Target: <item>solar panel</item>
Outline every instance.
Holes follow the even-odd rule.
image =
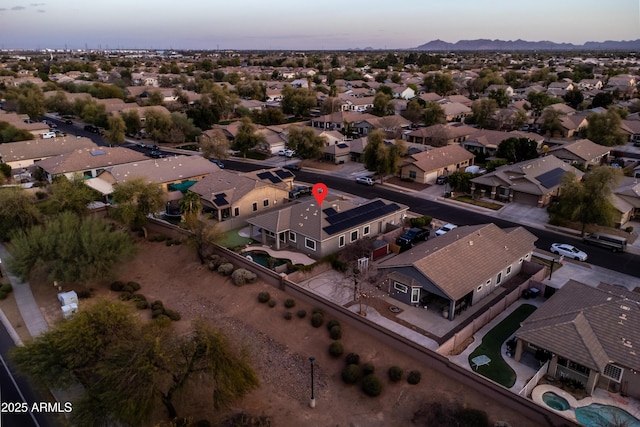
[[[279,169],[275,171],[275,174],[281,178],[284,179],[295,176],[290,171],[286,170]]]
[[[271,176],[272,176],[271,172],[262,172],[257,174],[257,177],[262,180],[267,179]]]
[[[551,188],[558,185],[561,179],[565,172],[565,170],[561,168],[556,168],[552,170],[535,177],[535,179],[541,183],[545,188]]]
[[[350,210],[332,215],[327,214],[327,221],[331,224],[323,228],[326,233],[330,235],[352,228],[363,223],[399,210],[400,208],[397,204],[393,203],[386,205],[383,201],[377,200]]]
[[[99,150],[97,151],[92,151],[89,153],[93,156],[103,155],[107,153],[103,150]]]
[[[226,199],[226,194],[224,193],[219,193],[221,194],[216,194],[214,197],[213,203],[218,206],[221,206],[228,205],[228,201]]]
[[[348,148],[348,144],[342,143],[340,143],[336,145],[338,146],[336,147],[340,148],[345,149],[343,148]]]
[[[331,216],[336,214],[337,212],[332,206],[331,208],[327,208],[323,210],[323,211],[327,217]]]

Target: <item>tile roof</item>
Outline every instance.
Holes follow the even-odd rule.
[[[218,166],[199,156],[191,156],[181,155],[179,156],[167,157],[159,159],[151,159],[144,157],[145,159],[114,166],[109,170],[117,183],[122,183],[132,179],[143,178],[148,182],[160,183],[168,183],[209,174],[220,170]]]
[[[145,160],[149,159],[141,153],[135,151],[124,147],[99,147],[95,146],[90,148],[79,149],[53,157],[48,158],[38,162],[38,166],[47,172],[53,175],[78,172],[99,168],[106,168],[121,164]]]
[[[579,139],[581,140],[572,141],[555,148],[549,150],[548,154],[553,154],[562,159],[562,151],[566,151],[579,158],[586,161],[590,161],[609,153],[611,149],[610,147],[606,147],[596,143],[588,139]]]
[[[71,152],[78,149],[97,149],[98,147],[91,139],[84,137],[79,138],[73,137],[64,137],[60,138],[39,139],[0,144],[0,155],[4,162],[14,162],[23,160],[42,159]]]
[[[427,172],[441,169],[450,165],[462,162],[468,160],[473,160],[476,156],[467,150],[456,144],[441,147],[411,155],[411,159],[408,164],[410,164],[418,168],[423,171]],[[407,164],[402,165],[407,167]]]
[[[634,369],[640,369],[640,295],[614,285],[601,284],[595,288],[576,281],[570,280],[528,318],[524,322],[516,334],[518,338],[588,367],[602,372],[607,363],[613,363]]]
[[[503,230],[491,223],[473,226],[461,226],[443,235],[429,240],[380,264],[378,268],[392,270],[401,267],[412,267],[442,290],[450,299],[458,300],[492,277],[532,251],[537,237],[521,227]]]

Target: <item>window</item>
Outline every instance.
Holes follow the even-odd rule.
[[[296,242],[296,233],[292,231],[290,231],[289,234],[289,241],[294,242]]]
[[[417,175],[416,171],[409,171],[409,178],[414,179],[416,179]]]
[[[339,235],[339,247],[341,247],[345,246],[345,235],[341,235],[340,237]]]
[[[519,264],[522,264],[523,262],[523,258],[520,258],[519,260]]]
[[[405,285],[401,283],[397,282],[394,281],[394,289],[400,292],[404,293],[408,293],[408,286]]]
[[[313,240],[305,237],[305,247],[311,250],[315,251],[316,249],[316,242]]]
[[[502,277],[502,272],[499,272],[496,279],[496,286],[497,286],[501,283]]]
[[[263,205],[264,207],[268,207],[269,205],[269,201],[268,199],[264,199],[263,201]]]
[[[486,285],[488,286],[491,285],[492,280],[490,279],[486,281]]]
[[[254,202],[252,205],[252,209],[254,212],[257,211],[258,207],[257,206],[257,202]]]
[[[480,292],[482,289],[483,285],[479,285],[477,288],[477,292]]]
[[[370,231],[370,225],[368,225],[363,228],[363,236],[369,235]]]
[[[235,208],[234,209],[234,216],[239,216],[239,208],[237,207]]]
[[[506,270],[506,275],[509,275],[510,274],[512,270],[512,266],[508,266]]]
[[[620,382],[622,376],[623,370],[619,367],[615,365],[609,364],[607,364],[604,369],[603,376],[604,376],[613,380],[617,382]]]
[[[411,299],[411,303],[419,303],[420,297],[420,288],[412,288]]]
[[[355,230],[351,232],[350,238],[350,242],[353,242],[357,240],[358,238],[358,230]]]

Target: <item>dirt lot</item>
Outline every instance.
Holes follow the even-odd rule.
[[[240,288],[234,286],[226,279],[200,265],[192,249],[187,245],[167,247],[164,243],[140,242],[138,255],[118,269],[116,278],[125,281],[134,280],[142,285],[141,292],[150,300],[161,299],[165,306],[181,313],[183,319],[176,324],[180,330],[187,330],[191,319],[201,316],[225,332],[234,344],[248,352],[261,381],[261,386],[236,404],[227,413],[243,411],[256,415],[270,415],[275,426],[410,426],[412,415],[422,403],[436,400],[455,401],[465,406],[485,410],[493,421],[503,420],[520,427],[532,427],[537,424],[528,420],[456,382],[383,344],[343,324],[343,340],[345,353],[354,352],[361,356],[361,362],[372,362],[385,385],[382,395],[377,398],[366,397],[357,386],[345,386],[339,376],[345,361],[332,359],[327,352],[330,341],[326,327],[315,329],[310,325],[309,318],[299,319],[294,313],[301,308],[310,313],[312,308],[298,301],[291,321],[283,318],[285,294],[270,286],[258,283]],[[210,389],[204,388],[184,395],[179,403],[179,415],[210,419],[214,425],[221,415],[211,409]],[[60,318],[55,288],[44,280],[33,278],[32,288],[40,306],[51,325]],[[398,365],[406,371],[417,369],[422,372],[422,381],[416,387],[406,383],[392,384],[387,381],[386,372],[391,365]],[[311,410],[308,406],[310,394],[310,356],[316,357],[316,408]],[[108,283],[95,285],[95,298],[80,301],[81,306],[102,297],[115,298],[116,294],[108,290]],[[278,303],[273,309],[257,302],[257,294],[263,290],[269,291]],[[160,407],[155,420],[164,420],[165,413]]]

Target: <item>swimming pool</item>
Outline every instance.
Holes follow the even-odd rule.
[[[545,404],[551,408],[558,411],[564,411],[570,409],[570,405],[566,399],[553,392],[549,391],[542,394],[542,399]]]
[[[577,421],[586,427],[615,426],[636,427],[640,427],[640,420],[639,420],[626,411],[614,406],[592,403],[590,405],[576,408],[575,413]]]
[[[290,263],[291,261],[287,259],[277,258],[272,258],[267,252],[261,251],[254,250],[250,251],[244,252],[243,251],[242,256],[250,256],[252,261],[265,267],[270,268],[274,268],[284,264]],[[272,262],[271,267],[269,264],[270,260]]]

